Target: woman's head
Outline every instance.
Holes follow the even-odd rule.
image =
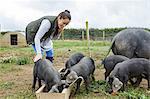
[[[69,23],[71,20],[71,16],[69,11],[67,10],[66,10],[62,12],[58,15],[57,19],[58,23],[58,27],[60,30],[64,30],[63,29],[67,24],[69,24]]]

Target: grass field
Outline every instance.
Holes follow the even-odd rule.
[[[87,56],[91,56],[94,60],[96,65],[96,69],[95,73],[96,81],[91,83],[89,93],[87,94],[85,90],[84,85],[81,88],[80,92],[72,98],[79,99],[86,99],[84,98],[93,99],[101,99],[105,98],[112,99],[120,99],[124,98],[135,99],[149,99],[150,97],[150,92],[146,89],[147,87],[147,83],[144,79],[138,88],[135,88],[129,85],[128,90],[121,92],[116,96],[112,96],[109,94],[105,92],[107,85],[105,81],[104,80],[104,74],[103,76],[104,71],[103,66],[100,65],[101,59],[103,59],[107,52],[109,48],[110,44],[110,42],[95,41],[90,41],[90,48],[88,49],[86,41],[82,41],[70,40],[61,41],[57,40],[59,41],[54,41],[54,50],[55,54],[54,61],[54,68],[59,69],[64,66],[64,65],[66,61],[70,55],[76,52],[81,52]],[[33,64],[32,59],[34,55],[34,52],[31,46],[27,47],[21,48],[14,47],[8,48],[0,48],[0,99],[36,99],[35,94],[31,92],[32,80],[32,74]]]

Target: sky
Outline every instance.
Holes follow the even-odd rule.
[[[64,28],[85,28],[85,23],[87,20],[89,24],[89,28],[97,28],[102,29],[106,28],[127,27],[135,27],[150,28],[150,0],[1,0],[0,7],[0,31],[12,31],[19,30],[24,31],[27,24],[41,17],[49,15],[57,16],[58,14],[66,9],[70,11],[71,15],[72,18],[70,23]]]

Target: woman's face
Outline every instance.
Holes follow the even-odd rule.
[[[64,27],[68,24],[69,24],[70,20],[67,18],[65,19],[61,18],[61,20],[59,16],[58,19],[58,24],[59,30],[63,30]]]

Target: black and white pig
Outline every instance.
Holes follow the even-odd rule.
[[[48,91],[53,87],[54,89],[53,85],[54,87],[55,85],[55,90],[57,86],[58,87],[62,85],[61,77],[58,71],[55,69],[50,61],[46,59],[41,59],[36,62],[35,63],[33,70],[33,81],[32,90],[35,91],[35,87],[37,79],[38,79],[39,85],[40,88],[41,86],[41,80],[43,80],[45,82],[46,86],[46,91]]]
[[[106,79],[114,68],[116,64],[124,61],[130,59],[126,57],[121,55],[111,55],[107,57],[102,61],[102,65],[103,63],[105,70],[105,74],[104,72],[105,76],[105,81]]]
[[[121,63],[118,63],[115,67],[113,71],[112,71],[110,75],[107,79],[109,83],[111,86],[113,92],[117,92],[118,90],[122,88],[122,91],[124,91],[126,85],[127,87],[127,83],[129,79],[133,78],[137,78],[137,79],[136,83],[139,84],[141,84],[139,83],[143,80],[141,79],[144,78],[147,80],[148,84],[148,88],[150,88],[150,61],[148,59],[140,58],[132,58],[134,59],[127,60]]]
[[[71,83],[75,80],[80,76],[83,77],[87,91],[88,91],[88,86],[90,82],[90,78],[92,77],[92,80],[95,80],[94,75],[95,68],[95,64],[93,59],[89,57],[83,57],[78,63],[66,70],[66,76],[65,74],[66,78],[66,82],[70,84]],[[78,91],[80,86],[78,83],[76,91]]]

